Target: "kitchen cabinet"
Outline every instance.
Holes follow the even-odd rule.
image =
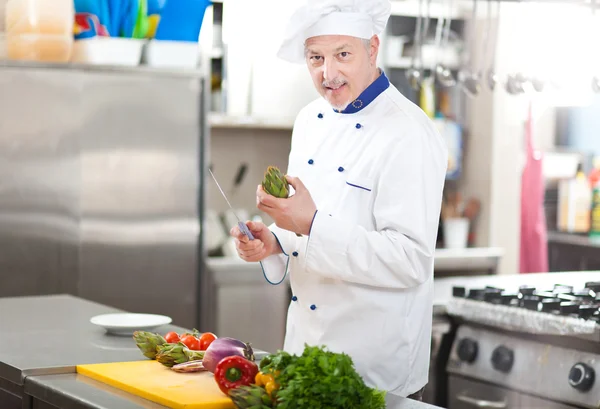
[[[210,322],[210,326],[218,336],[240,339],[270,351],[276,351],[283,348],[288,307],[291,297],[288,280],[278,285],[269,284],[264,278],[262,270],[259,263],[248,263],[236,257],[209,257],[207,267],[211,283],[210,300],[211,309],[203,312],[206,316],[203,322]]]

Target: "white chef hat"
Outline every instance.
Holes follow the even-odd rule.
[[[391,12],[391,5],[390,0],[307,0],[305,4],[292,15],[289,22],[277,56],[287,61],[300,63],[304,61],[304,48],[305,40],[311,37],[321,35],[346,35],[366,39],[370,39],[373,35],[382,33],[385,28]]]

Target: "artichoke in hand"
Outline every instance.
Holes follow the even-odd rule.
[[[156,360],[167,367],[172,367],[175,365],[194,360],[201,360],[204,356],[204,351],[199,351],[191,350],[185,346],[186,345],[180,342],[179,343],[162,345],[157,347]]]
[[[142,351],[143,355],[151,359],[155,359],[157,348],[158,346],[163,345],[167,343],[165,339],[159,334],[149,332],[145,331],[134,331],[133,337],[139,349]]]
[[[264,174],[264,178],[262,182],[262,186],[265,191],[271,195],[280,198],[287,198],[289,195],[289,185],[285,177],[281,171],[275,166],[269,166]]]

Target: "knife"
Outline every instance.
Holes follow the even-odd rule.
[[[209,168],[208,169],[214,181],[222,195],[232,212],[234,214],[238,221],[238,226],[241,232],[245,235],[251,240],[254,240],[254,238],[247,226],[244,222],[242,222],[234,210],[226,195],[218,182],[212,171],[209,166]]]

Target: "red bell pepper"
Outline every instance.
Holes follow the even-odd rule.
[[[219,387],[224,394],[228,395],[229,390],[234,389],[243,385],[247,386],[251,385],[254,381],[259,369],[256,363],[245,358],[244,357],[235,355],[223,358],[217,365],[214,374],[215,379]]]

